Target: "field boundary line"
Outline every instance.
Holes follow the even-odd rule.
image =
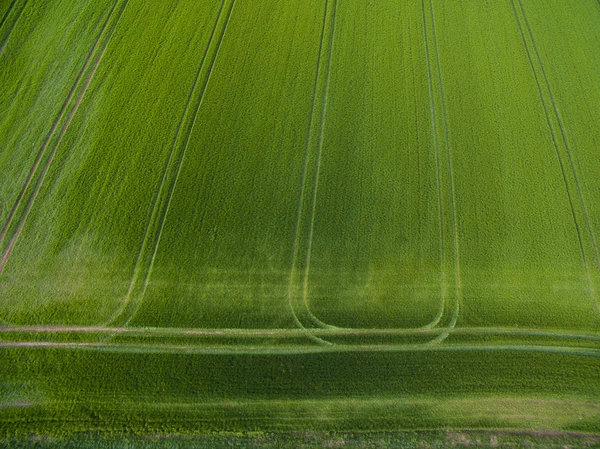
[[[237,0],[231,0],[220,34],[216,42],[214,40],[223,17],[223,13],[227,0],[223,0],[220,7],[205,50],[195,77],[168,156],[159,186],[155,194],[151,212],[144,234],[128,290],[122,305],[104,324],[119,323],[120,327],[126,327],[139,309],[151,277],[155,259],[171,202],[189,144],[190,138],[212,74],[215,62],[220,51],[222,42],[229,24],[231,16]],[[146,252],[150,253],[150,259],[139,294],[135,292],[139,278],[144,267],[140,266]],[[192,108],[192,103],[208,58],[210,59],[208,70],[200,87],[196,106]],[[174,177],[170,184],[163,193],[168,177]],[[194,110],[191,121],[186,124],[190,110]],[[131,303],[133,308],[127,315],[127,309]],[[186,136],[182,138],[183,145],[179,144],[182,134]],[[156,226],[156,230],[153,234],[151,228]],[[170,173],[174,166],[175,174]],[[212,55],[208,55],[213,47]],[[131,298],[139,298],[133,302]],[[188,128],[184,131],[185,124]]]
[[[124,0],[124,5],[121,9],[104,45],[91,69],[87,79],[62,128],[43,167],[38,180],[32,192],[21,216],[17,227],[10,242],[4,252],[0,261],[0,272],[1,274],[12,252],[12,250],[24,226],[34,202],[40,190],[57,150],[89,87],[100,64],[113,35],[115,29],[124,11],[128,4],[129,0]],[[18,201],[20,203],[24,196],[25,192],[40,164],[42,158],[47,149],[54,132],[67,109],[69,103],[73,98],[78,86],[83,76],[77,78],[76,83],[69,96],[66,103],[67,107],[63,107],[51,130],[52,134],[47,137],[30,173],[26,182],[26,186],[19,196]],[[101,31],[99,36],[87,59],[82,70],[81,75],[85,72],[90,62],[107,27],[107,25],[114,9],[114,6],[105,24]],[[9,228],[15,213],[11,213],[10,219],[0,237],[1,244]],[[18,209],[19,204],[17,204],[14,209]]]
[[[74,349],[117,352],[144,353],[178,353],[211,354],[224,355],[228,354],[237,355],[249,354],[270,355],[290,355],[320,353],[387,352],[522,352],[528,352],[600,358],[600,349],[580,347],[533,345],[432,345],[428,343],[407,345],[358,345],[336,346],[331,345],[305,346],[276,346],[272,347],[250,346],[245,347],[225,346],[207,346],[203,347],[187,345],[164,345],[130,344],[99,342],[94,343],[76,342],[59,342],[37,341],[35,342],[0,342],[0,349],[12,348],[35,349]]]
[[[569,171],[576,189],[582,216],[583,226],[588,233],[593,252],[591,259],[595,259],[597,267],[600,271],[600,260],[597,246],[590,223],[577,174],[573,161],[570,146],[564,125],[561,118],[543,63],[535,42],[534,37],[521,0],[517,0],[522,16],[522,22],[517,11],[515,0],[509,0],[522,41],[536,84],[552,140],[568,200],[571,214],[575,228],[583,266],[587,279],[588,289],[595,311],[600,314],[600,307],[593,282],[588,260],[588,256],[584,242],[582,228],[573,196],[571,183],[568,175]],[[534,58],[526,37],[523,23],[525,24],[531,45],[539,66],[553,113],[550,110],[538,71],[534,62]],[[556,121],[570,170],[566,169],[557,134],[553,121]]]
[[[10,28],[0,47],[0,55],[2,55],[11,36],[13,31],[15,28],[28,4],[29,0],[24,0],[23,4]],[[4,16],[0,25],[0,31],[1,31],[13,8],[16,3],[16,0],[13,0]]]

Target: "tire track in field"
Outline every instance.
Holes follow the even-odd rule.
[[[4,25],[14,6],[17,0],[12,0],[9,6],[0,22],[0,31]]]
[[[443,143],[445,147],[446,173],[448,180],[448,197],[452,235],[454,275],[455,299],[453,311],[446,331],[441,333],[438,337],[430,342],[436,344],[444,341],[449,335],[448,330],[455,328],[458,319],[462,297],[458,229],[456,214],[455,197],[455,189],[454,184],[447,116],[443,83],[437,38],[433,0],[429,0],[428,5],[431,24],[430,37],[432,42],[433,58],[427,49],[429,57],[427,62],[430,87],[430,96],[433,100],[431,104],[432,112],[432,120],[434,124],[441,119],[441,129],[443,133]],[[439,104],[436,105],[433,84],[434,76],[438,84]],[[439,159],[439,141],[436,133],[433,144],[436,148],[436,159]],[[433,322],[436,327],[442,319],[442,315]],[[422,0],[422,10],[426,9],[425,0]],[[441,185],[441,169],[438,173]],[[438,126],[434,125],[435,130],[438,131]],[[434,70],[430,69],[433,64],[435,66]],[[439,188],[439,194],[444,189]],[[426,28],[426,17],[424,21]]]
[[[25,9],[27,5],[29,0],[24,0],[20,10],[16,14],[15,19],[11,25],[9,30],[3,38],[2,43],[0,47],[0,55],[2,55],[13,31],[22,15],[22,14]],[[0,31],[8,19],[8,18],[13,8],[16,3],[16,0],[13,0],[5,14],[0,25]]]
[[[328,101],[329,89],[331,70],[331,63],[335,31],[335,27],[337,12],[337,4],[338,0],[333,0],[333,11],[330,35],[327,53],[325,84],[320,114],[319,129],[319,135],[317,149],[317,160],[313,183],[313,191],[308,240],[308,246],[306,254],[305,267],[303,283],[303,301],[310,317],[317,321],[318,324],[324,325],[328,328],[333,326],[322,323],[310,310],[308,303],[308,290],[310,267],[316,210],[319,182],[319,178],[322,156],[322,150],[324,138],[324,129],[326,112]]]
[[[325,353],[379,352],[509,352],[541,353],[600,358],[600,350],[593,348],[561,346],[537,345],[439,345],[424,344],[404,345],[383,345],[379,346],[363,345],[333,346],[280,346],[267,347],[261,346],[212,346],[132,344],[103,342],[99,343],[35,341],[37,342],[0,342],[0,348],[15,348],[32,349],[36,348],[75,349],[129,353],[182,353],[232,355],[254,354],[265,355],[287,355]]]
[[[303,310],[311,324],[319,328],[330,328],[333,327],[319,320],[310,310],[307,299],[310,264],[317,194],[321,161],[326,107],[327,106],[333,44],[338,0],[326,0],[314,83],[309,125],[306,140],[300,195],[298,201],[296,225],[289,285],[288,290],[288,305],[295,323],[300,329],[308,330],[298,317],[294,305],[294,299],[301,295]],[[298,267],[300,258],[303,230],[302,224],[308,220],[308,227],[307,246],[303,257],[304,269]],[[310,332],[306,335],[312,340],[320,344],[331,345],[332,343],[314,336]],[[308,182],[309,174],[309,168],[312,158],[316,159],[312,170],[313,180],[312,184]],[[328,28],[328,19],[331,15],[331,23]],[[298,281],[297,277],[302,277],[302,281]],[[327,32],[331,33],[327,40]],[[305,205],[306,200],[311,203]]]
[[[600,258],[597,244],[591,227],[591,223],[589,217],[575,166],[572,155],[571,147],[569,142],[567,133],[548,78],[544,66],[543,61],[540,55],[523,5],[522,0],[518,0],[528,32],[531,38],[532,45],[540,66],[543,77],[545,82],[556,120],[559,126],[560,133],[562,138],[573,180],[577,193],[577,197],[579,201],[584,222],[592,247],[597,268],[600,269]],[[594,293],[594,299],[597,299]]]
[[[600,307],[592,278],[589,259],[595,260],[596,267],[600,270],[600,259],[597,245],[594,236],[572,156],[569,140],[544,67],[542,59],[537,48],[531,27],[521,0],[517,0],[522,16],[522,20],[520,20],[515,0],[510,0],[511,7],[536,84],[552,140],[568,200],[572,218],[576,231],[578,243],[583,265],[587,280],[589,293],[596,311],[600,314]],[[592,248],[593,256],[589,257],[586,251],[582,228],[587,232]],[[575,185],[576,195],[573,194],[571,183]],[[558,130],[560,134],[560,140],[558,136],[554,122],[558,125]],[[534,61],[537,60],[541,77]],[[579,213],[582,217],[583,225],[578,218]],[[531,43],[531,49],[526,37],[527,35]],[[550,101],[550,106],[545,98],[547,96]],[[566,153],[566,159],[561,153]]]
[[[40,190],[58,148],[74,117],[91,83],[111,40],[115,29],[130,0],[124,0],[114,23],[110,28],[108,36],[99,53],[75,102],[62,127],[42,168],[38,179],[20,216],[17,227],[8,245],[5,249],[0,260],[0,272],[1,274],[8,260],[24,226],[30,211]],[[86,71],[90,66],[94,55],[99,48],[104,34],[112,17],[119,0],[117,0],[110,12],[93,47],[88,56],[69,94],[39,152],[29,173],[24,186],[19,195],[0,236],[0,245],[3,242],[31,183],[39,168],[43,158],[57,129],[77,91]]]
[[[103,324],[106,325],[113,324],[125,328],[138,311],[149,283],[160,241],[172,199],[183,164],[197,116],[204,99],[208,84],[237,0],[231,0],[224,19],[223,14],[228,0],[223,0],[218,13],[206,48],[197,71],[168,156],[159,186],[155,194],[151,212],[134,267],[133,273],[128,290],[123,303],[116,313]],[[218,30],[220,22],[224,22],[220,30]],[[202,82],[201,75],[206,72]]]
[[[0,234],[0,244],[2,243],[23,198],[33,178],[47,148],[60,122],[73,98],[81,80],[87,69],[94,53],[98,46],[102,36],[118,2],[116,1],[109,13],[94,44],[87,57],[66,99],[61,108],[57,117],[52,124],[51,128],[46,137],[37,155],[14,205]]]
[[[327,20],[329,5],[329,0],[326,0],[323,15],[323,21],[316,70],[310,114],[310,121],[305,146],[305,151],[303,165],[303,170],[301,180],[301,187],[296,216],[297,218],[295,228],[295,238],[293,247],[290,280],[288,291],[288,304],[295,324],[302,329],[306,329],[298,318],[293,305],[293,298],[295,298],[297,293],[294,288],[296,284],[295,277],[296,266],[298,257],[301,235],[302,235],[301,226],[304,208],[304,203],[305,189],[310,157],[311,139],[314,118],[318,94],[319,78],[323,49],[327,27]],[[317,319],[318,327],[325,328],[328,326]]]
[[[0,334],[28,333],[32,334],[55,333],[61,334],[70,333],[83,335],[88,334],[112,334],[150,337],[154,336],[165,337],[181,337],[240,338],[298,338],[306,335],[303,329],[278,328],[258,329],[206,329],[158,327],[122,327],[118,328],[73,326],[0,326]],[[558,339],[587,341],[600,343],[600,332],[563,331],[538,329],[495,327],[477,328],[455,328],[449,331],[452,335],[463,336],[506,336],[552,338]],[[404,329],[338,329],[316,329],[312,330],[313,335],[328,336],[396,336],[435,335],[439,330],[422,328]]]
[[[443,315],[446,306],[448,289],[446,273],[446,262],[443,213],[442,187],[441,184],[441,170],[439,145],[437,133],[437,123],[435,110],[434,89],[432,75],[430,53],[428,39],[428,32],[426,15],[425,10],[425,0],[421,0],[423,31],[427,69],[432,128],[436,167],[436,175],[438,202],[439,218],[440,247],[441,285],[441,298],[439,311],[432,321],[424,327],[427,328],[433,328],[438,325]]]

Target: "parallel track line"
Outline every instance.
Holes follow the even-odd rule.
[[[322,70],[322,61],[324,56],[325,38],[327,30],[327,21],[328,13],[331,4],[331,0],[326,0],[323,15],[323,22],[313,88],[313,93],[310,114],[310,118],[305,145],[303,170],[301,180],[296,219],[295,236],[292,253],[292,260],[289,285],[288,288],[288,307],[291,312],[294,323],[300,328],[308,332],[308,330],[300,320],[296,312],[293,304],[293,300],[296,294],[296,280],[297,262],[299,257],[300,247],[300,242],[302,235],[302,224],[305,212],[304,202],[308,183],[309,162],[311,158],[312,140],[316,119],[317,110],[316,107]],[[303,287],[302,295],[304,304],[310,317],[318,327],[323,328],[329,327],[329,325],[323,323],[311,313],[306,304],[305,292],[306,286],[306,272],[302,283]],[[310,333],[306,335],[312,340],[322,344],[331,344],[316,337],[311,336]],[[323,118],[324,108],[323,106],[321,110],[320,127],[320,139],[322,139]],[[334,0],[334,21],[337,7],[337,0]],[[319,176],[315,172],[314,176],[313,187]],[[333,38],[333,29],[331,30],[330,44]],[[318,165],[320,164],[320,152],[318,152]],[[327,55],[331,58],[331,48]],[[326,86],[328,86],[328,73],[327,75]],[[327,73],[329,70],[329,60],[327,67]],[[308,249],[305,258],[305,262],[308,253]],[[312,241],[312,234],[310,238]]]
[[[171,202],[189,144],[192,132],[210,80],[216,60],[234,8],[237,0],[232,0],[227,14],[223,28],[216,44],[215,50],[210,60],[207,74],[200,89],[200,93],[197,106],[195,108],[192,121],[185,133],[183,148],[175,164],[175,177],[171,185],[166,192],[166,202],[159,207],[158,199],[162,197],[162,192],[165,186],[172,160],[179,147],[178,143],[183,129],[183,124],[188,114],[192,100],[211,47],[227,0],[223,0],[208,43],[199,67],[175,136],[173,143],[154,202],[150,220],[146,229],[143,242],[136,263],[133,276],[124,302],[116,316],[108,320],[106,324],[119,320],[120,316],[125,310],[131,299],[141,269],[139,265],[143,257],[146,248],[150,242],[151,235],[150,228],[154,221],[153,217],[158,214],[158,227],[149,251],[151,252],[150,263],[146,272],[139,296],[139,300],[134,309],[125,319],[121,326],[127,326],[139,309],[150,280],[157,252]]]
[[[302,337],[306,335],[303,329],[280,328],[266,329],[240,329],[228,328],[218,329],[210,328],[204,329],[153,327],[115,327],[111,328],[98,326],[92,327],[70,326],[0,326],[0,335],[5,334],[27,333],[36,334],[64,334],[68,333],[79,334],[107,334],[141,336],[154,336],[230,338],[236,337],[259,338],[293,338]],[[500,327],[480,328],[455,328],[448,330],[451,335],[512,336],[517,337],[531,337],[582,340],[600,342],[600,333],[550,329],[504,328]],[[398,336],[433,335],[446,330],[442,329],[427,329],[423,328],[401,329],[339,329],[312,329],[313,334],[319,336]]]
[[[21,16],[27,5],[29,0],[25,0],[22,6],[10,28],[0,47],[0,55],[2,55],[7,44]],[[2,24],[0,24],[0,29],[4,24],[8,17],[16,1],[13,0],[6,13],[2,20]]]
[[[337,10],[337,4],[338,0],[333,0],[333,16],[331,24],[331,32],[327,57],[325,81],[325,85],[322,102],[322,107],[320,112],[319,135],[317,150],[317,161],[313,184],[313,192],[310,224],[308,234],[308,245],[306,253],[304,278],[303,281],[303,300],[305,308],[309,312],[309,316],[317,321],[317,324],[331,327],[317,318],[310,310],[308,302],[309,277],[312,248],[318,191],[320,170],[322,157],[322,150],[324,138],[325,118],[328,99],[331,70],[331,59],[333,48]]]
[[[3,17],[0,21],[0,31],[4,25],[14,6],[17,0],[12,0],[8,8]]]
[[[460,267],[460,255],[458,229],[456,214],[456,204],[451,152],[448,129],[448,125],[442,74],[438,48],[433,4],[433,0],[429,0],[430,3],[434,49],[437,67],[437,73],[439,80],[439,85],[445,142],[448,175],[449,179],[449,189],[451,218],[453,233],[455,282],[456,296],[455,308],[449,326],[450,329],[454,328],[458,319],[462,294]]]
[[[571,215],[575,228],[580,252],[585,273],[587,278],[588,290],[594,304],[596,311],[600,313],[600,307],[595,296],[589,265],[583,241],[581,226],[577,217],[573,196],[569,183],[564,161],[561,154],[557,137],[556,131],[552,122],[552,118],[546,101],[540,78],[536,69],[533,56],[526,39],[524,28],[517,11],[515,0],[509,0],[515,20],[517,24],[524,48],[534,77],[545,116],[547,125],[550,132],[556,157],[559,165],[563,182],[567,196]],[[594,249],[596,259],[598,264],[598,254],[593,235],[586,212],[585,206],[577,180],[576,174],[571,160],[571,167],[574,178],[579,194],[580,204],[584,218]],[[528,34],[533,46],[545,80],[545,84],[551,98],[552,95],[548,79],[543,68],[541,59],[534,41],[531,29],[527,24]],[[570,158],[570,150],[564,129],[554,100],[551,101],[554,109],[555,119],[558,121],[566,151]],[[520,5],[524,23],[527,20],[520,0],[518,0]]]
[[[421,4],[425,52],[427,67],[429,94],[431,114],[433,140],[436,166],[436,175],[439,218],[440,244],[441,288],[441,296],[440,307],[437,314],[431,322],[424,327],[429,328],[433,328],[438,325],[444,313],[447,299],[447,284],[445,260],[445,247],[443,209],[441,178],[441,170],[439,145],[437,133],[437,125],[435,109],[434,90],[432,75],[428,33],[427,22],[425,10],[425,0],[421,0]]]
[[[89,87],[108,47],[115,29],[124,11],[128,4],[129,0],[125,0],[123,8],[121,9],[116,21],[110,32],[109,36],[91,70],[82,90],[64,124],[42,170],[39,178],[21,216],[18,226],[0,260],[0,272],[1,274],[12,252],[13,247],[18,239],[28,217],[30,211],[40,190],[57,150]],[[68,103],[72,99],[84,72],[87,68],[105,30],[110,16],[109,16],[81,72],[76,81],[76,83],[52,128],[51,132],[54,133],[59,122],[66,111]],[[51,139],[52,135],[49,134],[35,162],[26,182],[27,187],[31,181],[40,164],[43,154],[46,150]],[[7,223],[0,239],[0,244],[6,235],[10,223]],[[25,194],[26,186],[17,200],[20,203]],[[10,222],[16,213],[11,213]],[[16,211],[20,204],[17,204],[13,209]],[[114,11],[114,6],[110,14]]]
[[[70,103],[73,98],[81,80],[88,67],[93,55],[97,48],[119,0],[116,0],[107,17],[96,40],[85,61],[68,95],[50,129],[39,151],[29,172],[25,182],[7,219],[0,234],[0,244],[2,243],[15,215],[28,188],[34,176],[46,150],[52,138]]]
[[[324,345],[297,347],[292,346],[284,347],[279,346],[268,348],[258,346],[238,347],[197,347],[186,345],[138,345],[111,343],[52,342],[44,341],[36,342],[0,342],[0,349],[14,348],[33,349],[72,349],[127,353],[179,353],[233,355],[253,354],[264,355],[287,355],[329,353],[346,353],[367,352],[371,353],[428,352],[512,352],[541,353],[585,357],[600,358],[600,349],[580,347],[532,345],[433,345],[429,344],[411,345],[383,345],[379,346],[367,345],[342,346]]]
[[[437,78],[439,89],[440,102],[439,106],[444,136],[446,167],[448,179],[448,194],[449,200],[450,218],[452,226],[452,241],[454,256],[453,260],[454,268],[454,275],[455,299],[454,308],[448,326],[443,329],[447,330],[437,338],[431,341],[432,344],[438,344],[444,341],[449,334],[447,331],[454,328],[458,320],[462,295],[459,247],[458,228],[456,214],[456,208],[455,189],[454,184],[450,142],[448,130],[448,124],[441,66],[437,38],[433,0],[429,0],[429,11],[431,23],[431,36],[435,68],[434,73]],[[435,101],[433,104],[434,109],[432,117],[435,123],[438,118],[435,112]],[[428,68],[431,73],[431,62],[428,61]],[[439,144],[436,132],[436,143],[439,149]],[[421,8],[425,8],[424,1]],[[435,94],[431,96],[435,99]],[[437,156],[439,158],[439,150]]]

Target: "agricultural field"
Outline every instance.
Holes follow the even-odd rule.
[[[384,447],[399,447],[397,431],[433,431],[409,436],[411,445],[422,435],[434,447],[467,443],[438,431],[474,431],[492,447],[499,441],[518,445],[508,431],[539,432],[529,447],[558,435],[572,447],[592,447],[600,441],[600,61],[600,0],[171,0],[0,0],[0,446],[34,435],[78,447],[89,447],[85,435],[177,436],[204,435],[206,447],[232,435],[253,435],[250,443],[283,448],[302,431],[307,444],[320,447],[315,435],[340,435],[336,444],[360,447],[360,435],[375,435]],[[139,446],[156,447],[146,438]]]

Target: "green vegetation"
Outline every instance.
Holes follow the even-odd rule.
[[[167,438],[162,435],[146,436],[129,433],[123,434],[106,434],[99,432],[87,432],[68,439],[48,438],[24,438],[0,440],[0,443],[12,444],[17,447],[42,449],[58,447],[70,449],[75,448],[112,449],[129,448],[191,448],[212,449],[216,447],[258,447],[270,449],[339,447],[352,448],[377,447],[381,448],[412,449],[427,447],[432,449],[473,447],[478,448],[495,448],[499,447],[536,449],[565,448],[575,449],[596,447],[599,441],[598,436],[574,433],[563,434],[554,432],[505,432],[457,431],[375,432],[329,433],[312,431],[303,433],[299,432],[279,433],[275,434],[264,432],[236,433],[232,432],[203,435],[177,435]]]
[[[327,444],[355,447],[371,443],[386,447],[498,446],[517,447],[594,447],[600,432],[600,131],[600,1],[520,0],[223,0],[152,2],[141,0],[0,0],[0,435],[0,444],[21,447],[158,447],[154,437],[170,436],[169,448],[222,444],[292,448],[299,437],[307,448]]]

